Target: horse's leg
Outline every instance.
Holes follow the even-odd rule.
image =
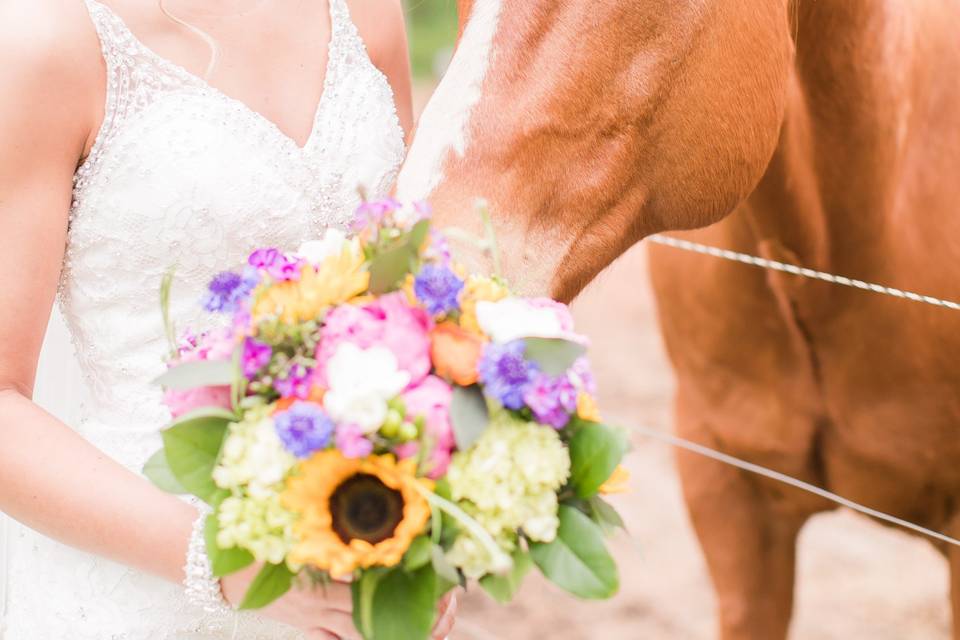
[[[702,547],[717,594],[720,634],[721,640],[784,640],[787,636],[792,612],[795,569],[795,545],[797,536],[810,511],[775,497],[765,484],[737,469],[687,452],[679,452],[678,462],[686,503]],[[713,430],[699,417],[685,414],[680,407],[678,431],[684,437],[715,447],[716,443],[710,435]]]

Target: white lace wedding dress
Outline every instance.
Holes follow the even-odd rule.
[[[359,201],[357,187],[363,185],[372,196],[384,194],[393,182],[405,149],[390,84],[371,62],[343,0],[331,0],[332,31],[325,88],[308,142],[301,148],[270,121],[144,46],[112,11],[95,0],[85,0],[100,38],[108,72],[106,116],[90,156],[78,171],[59,300],[91,393],[77,430],[103,451],[136,472],[159,445],[158,430],[170,418],[152,381],[164,368],[165,343],[158,306],[158,287],[163,273],[177,265],[171,313],[181,326],[200,316],[198,301],[208,280],[219,270],[240,265],[250,250],[262,246],[294,247],[328,227],[345,223]],[[180,587],[67,547],[13,523],[7,542],[6,601],[0,603],[2,640],[180,640],[234,638],[239,640],[299,638],[296,632],[247,615],[230,622],[220,633],[208,630],[202,613],[187,603]],[[89,487],[89,491],[108,492],[111,487]]]

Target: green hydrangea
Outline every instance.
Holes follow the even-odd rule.
[[[447,476],[452,498],[488,532],[506,553],[516,549],[517,531],[521,530],[528,539],[541,542],[549,542],[555,539],[559,524],[557,492],[568,479],[570,472],[570,457],[556,430],[550,427],[520,419],[502,410],[492,416],[490,425],[472,449],[454,455]],[[448,555],[449,560],[469,577],[474,578],[492,572],[502,571],[504,567],[492,566],[491,553],[464,533],[454,544]]]
[[[276,495],[287,475],[296,463],[296,458],[285,449],[275,430],[269,407],[261,407],[247,412],[243,420],[231,424],[222,449],[220,460],[213,473],[213,479],[218,487],[230,490],[235,496],[243,494],[262,499]]]
[[[247,550],[260,562],[276,564],[283,563],[294,543],[293,524],[296,517],[281,505],[278,494],[264,498],[234,496],[226,498],[221,504],[217,512],[219,527],[217,538],[217,546],[224,549],[239,547]]]

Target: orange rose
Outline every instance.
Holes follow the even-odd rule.
[[[477,382],[479,377],[478,366],[484,342],[480,337],[463,329],[453,322],[444,322],[436,326],[431,334],[431,357],[437,374],[461,386],[468,386]]]

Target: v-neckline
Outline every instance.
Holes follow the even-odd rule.
[[[334,4],[343,0],[326,0],[330,23],[330,33],[327,45],[327,59],[325,65],[322,91],[313,114],[310,132],[302,145],[289,134],[284,131],[276,122],[238,98],[232,96],[212,84],[207,80],[176,62],[160,54],[143,42],[133,31],[116,11],[98,0],[88,0],[98,5],[112,17],[136,46],[156,63],[182,76],[205,91],[233,105],[248,116],[268,127],[287,145],[302,154],[310,148],[318,134],[320,116],[326,107],[326,103],[332,94],[331,87],[335,76],[334,60],[341,27]]]

